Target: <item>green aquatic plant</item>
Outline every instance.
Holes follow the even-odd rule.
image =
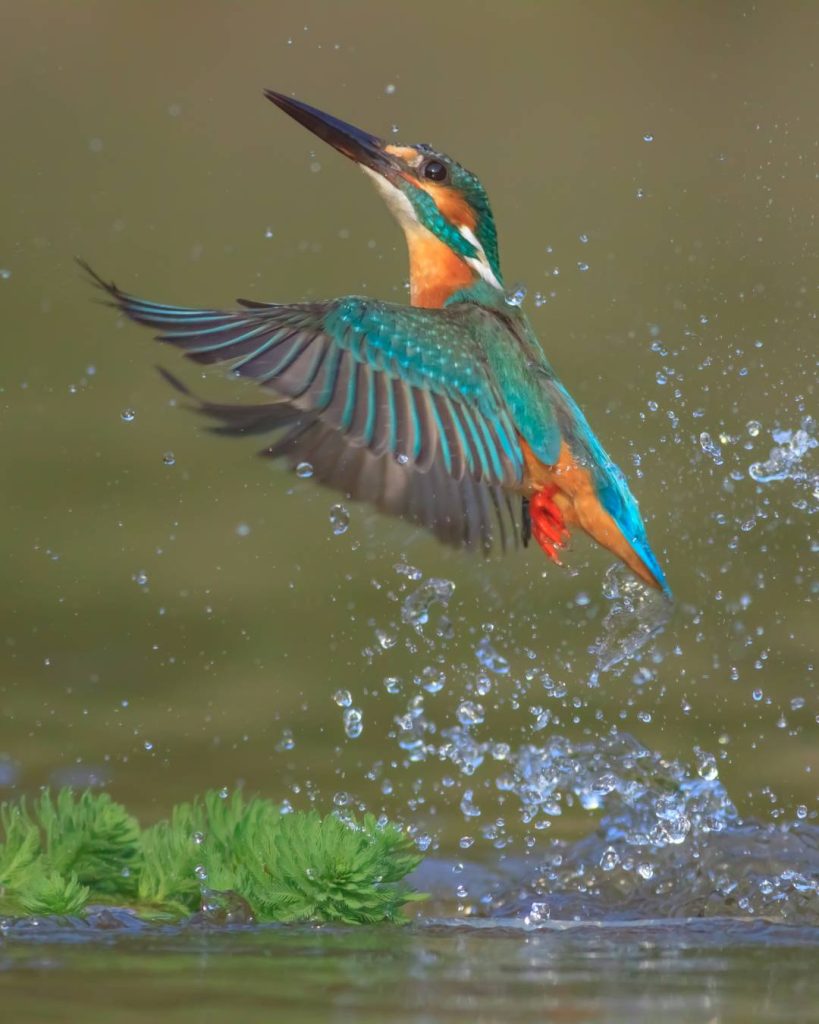
[[[0,805],[0,912],[10,914],[81,915],[88,904],[106,903],[131,908],[144,917],[178,918],[220,907],[242,907],[242,919],[269,922],[325,922],[368,923],[405,921],[403,907],[407,902],[424,898],[401,881],[423,858],[408,836],[395,825],[378,821],[371,815],[346,820],[312,811],[283,814],[271,800],[213,792],[173,808],[170,817],[143,830],[135,818],[106,794],[63,789],[54,796],[47,792],[30,805],[24,799]]]
[[[62,875],[56,870],[50,872],[34,870],[27,878],[25,888],[20,894],[20,902],[25,911],[32,915],[77,915],[82,913],[88,903],[91,893],[90,888],[80,883],[76,874],[72,872],[69,876]]]
[[[359,923],[402,920],[402,905],[419,896],[400,882],[422,859],[401,831],[390,825],[379,827],[372,816],[366,816],[358,827],[350,827],[333,816],[322,817],[315,812],[284,817],[277,828],[259,836],[260,844],[242,869],[243,886],[251,903],[264,919],[282,921],[314,920]]]

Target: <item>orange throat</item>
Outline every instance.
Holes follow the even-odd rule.
[[[418,307],[439,308],[456,292],[473,284],[478,276],[466,263],[444,243],[424,228],[406,229],[410,263],[411,304]]]

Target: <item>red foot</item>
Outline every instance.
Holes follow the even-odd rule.
[[[553,499],[558,487],[552,486],[536,493],[530,500],[530,511],[532,535],[550,559],[556,563],[561,564],[556,551],[565,545],[569,536],[562,514]]]

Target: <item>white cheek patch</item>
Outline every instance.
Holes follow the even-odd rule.
[[[477,250],[477,257],[464,258],[467,264],[475,270],[483,280],[498,290],[502,290],[502,287],[490,265],[484,249],[472,230],[463,224],[458,229],[463,238]]]

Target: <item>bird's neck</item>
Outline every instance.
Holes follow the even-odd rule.
[[[410,262],[410,280],[411,302],[414,307],[439,308],[455,293],[473,286],[480,276],[459,256],[443,242],[429,231],[419,225],[409,225],[405,230]]]

